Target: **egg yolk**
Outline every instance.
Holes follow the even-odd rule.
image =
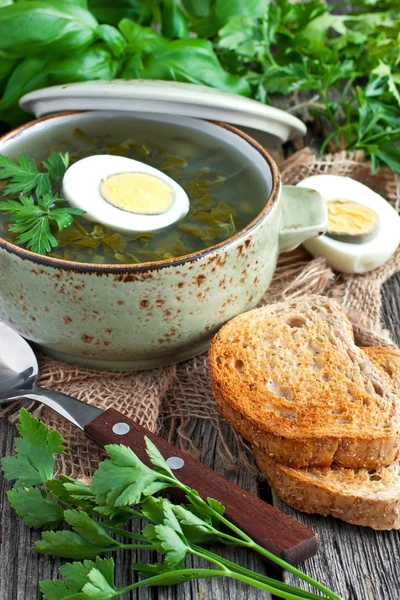
[[[115,174],[102,181],[100,188],[100,193],[105,200],[114,206],[122,210],[133,213],[150,215],[155,214],[163,214],[170,208],[174,200],[174,190],[163,180],[155,176],[145,173],[133,172]]]
[[[328,203],[328,233],[354,235],[354,236],[368,233],[374,230],[378,222],[378,218],[375,212],[369,208],[354,202],[336,200]]]

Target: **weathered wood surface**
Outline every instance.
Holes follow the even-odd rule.
[[[400,536],[398,532],[379,532],[351,526],[334,519],[299,514],[275,500],[281,508],[318,532],[321,538],[321,549],[317,556],[303,564],[301,568],[310,575],[324,582],[347,600],[398,600],[400,596],[400,573],[398,568],[400,555]],[[38,585],[38,580],[56,577],[59,561],[41,559],[27,550],[40,535],[22,525],[9,506],[6,496],[9,483],[0,479],[0,600],[37,600],[41,598]],[[141,590],[131,594],[131,600],[270,600],[269,594],[244,586],[236,582],[221,580],[204,580],[170,588]],[[257,492],[257,479],[242,473],[235,475],[224,471],[217,452],[217,434],[207,426],[207,421],[193,422],[192,439],[201,450],[201,461],[231,478],[251,492]],[[400,274],[385,285],[383,293],[385,321],[400,345]],[[250,568],[266,572],[266,565],[254,555],[231,549],[223,549],[224,555]],[[0,423],[0,455],[11,454],[15,428],[3,419]],[[117,585],[125,585],[131,578],[130,563],[136,556],[124,554],[117,557]],[[268,491],[263,488],[261,495],[269,500]],[[193,558],[191,565],[199,567],[199,561]],[[299,584],[293,577],[287,577],[288,582]]]

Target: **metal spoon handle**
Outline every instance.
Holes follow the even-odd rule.
[[[153,441],[181,482],[197,490],[204,499],[209,497],[219,500],[226,508],[225,515],[260,545],[292,564],[296,564],[310,557],[316,553],[319,543],[316,533],[238,486],[221,475],[208,468],[188,454],[180,450],[115,410],[110,408],[84,427],[85,433],[96,442],[103,446],[113,443],[129,446],[146,465],[151,465],[150,461],[145,449],[145,435]],[[181,491],[172,489],[168,491],[173,495],[177,492],[182,501]]]
[[[25,398],[38,401],[44,404],[63,416],[68,420],[81,429],[84,429],[85,425],[103,413],[103,411],[97,408],[80,401],[68,395],[51,390],[45,389],[34,385],[31,390],[20,394],[16,397]]]

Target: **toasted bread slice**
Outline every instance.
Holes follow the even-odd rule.
[[[388,376],[384,376],[363,351],[355,346],[351,324],[343,310],[331,299],[319,296],[307,296],[299,299],[268,306],[240,315],[227,323],[215,337],[209,352],[209,367],[218,409],[230,424],[255,446],[278,462],[297,468],[312,466],[328,467],[333,464],[353,468],[376,468],[393,463],[399,457],[400,437],[400,406]]]
[[[253,448],[257,464],[278,496],[289,505],[302,512],[330,515],[350,523],[369,527],[379,530],[400,529],[400,467],[399,462],[375,470],[361,469],[356,470],[339,467],[318,469],[313,468],[297,470],[278,463],[257,448]]]
[[[369,470],[365,469],[355,470],[342,468],[308,469],[297,470],[277,463],[269,456],[254,447],[254,453],[258,466],[265,475],[276,492],[286,503],[303,512],[331,515],[351,523],[371,527],[375,529],[400,529],[400,468],[399,461],[387,467]],[[400,351],[392,348],[363,348],[372,361],[379,366],[397,389],[400,389]]]
[[[362,350],[367,354],[370,361],[379,368],[381,375],[387,378],[388,383],[392,385],[395,392],[400,396],[400,350],[393,347],[363,347]]]

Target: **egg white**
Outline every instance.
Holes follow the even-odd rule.
[[[315,257],[323,256],[334,269],[344,273],[364,273],[382,265],[394,254],[400,243],[400,217],[392,206],[381,196],[363,184],[348,177],[333,175],[316,175],[307,178],[296,184],[300,187],[310,188],[318,191],[327,202],[334,200],[342,200],[354,202],[372,209],[377,215],[379,220],[377,230],[371,239],[362,243],[345,242],[333,239],[326,235],[308,240],[303,244],[309,252]]]
[[[159,170],[134,159],[113,155],[95,155],[80,160],[69,167],[63,178],[62,195],[70,205],[86,211],[85,218],[92,221],[98,222],[120,232],[147,232],[162,229],[182,219],[189,210],[189,199],[186,193],[179,184]],[[167,211],[161,214],[140,214],[128,212],[114,206],[105,200],[100,193],[100,187],[103,180],[112,175],[127,172],[141,172],[160,178],[170,186],[174,193],[173,203]]]

